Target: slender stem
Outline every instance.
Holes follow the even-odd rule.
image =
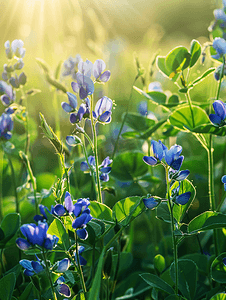
[[[57,91],[54,87],[53,89],[53,105],[55,113],[55,126],[56,134],[59,139],[61,138],[60,123],[60,118],[59,114],[60,110],[58,106]]]
[[[15,174],[14,168],[12,162],[12,161],[9,155],[7,155],[9,163],[11,170],[11,175],[13,186],[15,198],[16,210],[17,213],[20,213],[19,202],[17,191],[16,179]]]
[[[93,108],[93,98],[91,94],[91,115],[91,120],[92,128],[93,138],[94,152],[95,160],[96,178],[98,194],[98,202],[102,203],[101,185],[100,182],[98,160],[98,145],[96,131],[96,126],[95,128],[96,123],[94,121],[92,112]]]
[[[79,255],[78,250],[78,238],[77,233],[75,233],[76,237],[76,255],[78,268],[77,268],[80,278],[82,288],[84,293],[86,292],[86,288],[83,274],[82,269],[80,263]]]
[[[195,127],[194,114],[193,113],[192,102],[190,97],[189,90],[188,90],[186,94],[186,97],[190,108],[192,120],[193,129]]]
[[[29,122],[28,107],[27,95],[24,92],[23,87],[21,87],[21,93],[24,99],[25,99],[26,105],[26,119],[25,123],[26,137],[25,151],[25,154],[28,154],[30,145],[30,141],[29,126]]]
[[[137,75],[136,77],[132,85],[132,86],[128,102],[127,108],[123,118],[119,132],[115,143],[114,150],[112,156],[112,158],[113,160],[116,153],[117,149],[120,136],[126,120],[129,110],[131,98],[132,98],[133,87],[137,79]]]
[[[55,300],[57,300],[57,297],[55,292],[54,289],[51,275],[48,264],[46,257],[45,249],[42,250],[44,251],[42,251],[45,264],[46,268],[47,276],[48,276],[51,287],[52,292],[54,299]]]
[[[221,74],[219,83],[217,93],[216,100],[220,99],[219,98],[220,90],[222,81],[224,74],[225,61],[225,57],[223,54],[223,61]]]
[[[178,292],[178,262],[177,251],[177,247],[176,238],[174,232],[174,225],[173,208],[173,204],[170,198],[170,183],[168,179],[168,167],[166,167],[166,176],[167,188],[168,204],[170,213],[171,223],[171,232],[172,236],[173,252],[174,256],[175,272],[175,293],[177,296]]]
[[[60,155],[60,159],[63,170],[64,173],[66,177],[67,186],[67,190],[70,194],[70,181],[68,171],[66,168],[65,163],[65,159],[63,154],[58,154]]]
[[[209,135],[209,140],[208,155],[208,180],[209,194],[210,206],[210,210],[215,211],[215,200],[214,183],[214,174],[213,157],[213,145],[212,134]]]
[[[3,171],[4,157],[4,153],[2,147],[0,147],[0,222],[2,221],[3,217],[3,194],[2,196],[3,189],[2,191],[3,183]]]

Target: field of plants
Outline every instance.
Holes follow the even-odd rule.
[[[134,0],[122,1],[25,0],[7,1],[0,0],[0,6],[4,14],[0,23],[0,74],[0,300],[126,300],[226,300],[226,128],[226,1],[171,1],[168,8],[164,0],[155,5],[142,0],[139,7]]]

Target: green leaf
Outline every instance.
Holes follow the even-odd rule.
[[[104,257],[104,255],[105,253],[103,249],[102,252],[99,258],[99,260],[98,265],[96,270],[95,275],[92,286],[90,290],[89,296],[88,299],[89,300],[99,299],[99,295],[101,283],[102,277],[102,268]]]
[[[70,243],[69,241],[68,234],[67,234],[64,226],[61,222],[61,221],[57,219],[53,219],[55,220],[51,223],[47,232],[48,234],[55,235],[59,238],[58,244],[56,245],[62,246],[66,251],[70,247]]]
[[[196,191],[193,185],[189,180],[186,179],[182,181],[180,186],[179,195],[189,191],[191,192],[191,196],[187,204],[183,205],[174,205],[173,210],[174,219],[175,217],[179,223],[181,223],[183,219],[186,212],[187,212],[195,198],[196,192]],[[172,185],[171,190],[171,191],[179,185],[179,184],[180,183],[176,182]]]
[[[190,68],[193,67],[198,60],[201,54],[201,46],[199,42],[197,40],[193,39],[191,43],[190,50],[191,57],[190,62]]]
[[[182,259],[188,259],[194,261],[197,267],[200,272],[208,274],[209,270],[208,261],[208,257],[205,255],[197,253],[191,253],[193,254],[188,254],[182,257]]]
[[[15,235],[19,228],[21,223],[21,218],[19,214],[15,213],[11,213],[7,215],[6,215],[3,220],[1,224],[0,228],[4,233],[4,238],[0,240],[0,248],[4,248],[7,242]]]
[[[147,283],[152,287],[163,291],[169,294],[174,294],[174,291],[172,287],[167,283],[163,280],[157,276],[152,274],[146,273],[140,275],[142,278]]]
[[[216,295],[211,298],[210,300],[226,300],[226,294],[224,293],[220,293]]]
[[[226,283],[226,267],[223,262],[223,259],[226,258],[226,252],[223,253],[222,253],[217,257],[216,257],[212,263],[211,268],[211,276],[213,279],[215,281],[219,283]]]
[[[55,72],[55,79],[59,79],[60,75],[60,72],[63,61],[60,61],[57,66]]]
[[[181,292],[186,299],[189,300],[195,299],[194,298],[196,290],[197,278],[197,267],[195,263],[191,260],[185,259],[180,259],[178,262],[178,287]],[[175,283],[175,266],[174,261],[171,265],[170,273],[173,280]]]
[[[150,91],[152,92],[147,92],[147,93],[151,98],[154,102],[156,102],[160,104],[165,104],[167,97],[163,92],[155,91]]]
[[[190,84],[189,86],[193,86],[192,87],[200,82],[206,77],[215,71],[215,68],[211,68],[207,70],[203,73],[203,74]]]
[[[40,58],[36,58],[36,60],[38,64],[43,70],[44,72],[48,74],[50,71],[50,69],[46,62],[42,59]]]
[[[130,127],[135,130],[139,132],[140,131],[144,131],[146,130],[155,124],[155,121],[151,119],[148,119],[148,118],[137,113],[128,113],[126,117],[125,123]],[[125,115],[124,113],[123,118]]]
[[[180,102],[179,97],[177,94],[174,94],[170,96],[167,102],[167,104],[172,104],[176,105],[179,104],[179,100]]]
[[[112,212],[110,208],[106,205],[95,201],[91,201],[89,206],[90,212],[93,218],[94,218],[105,221],[105,220],[110,221],[112,221]]]
[[[113,211],[118,222],[120,222],[124,225],[126,225],[136,217],[143,211],[145,210],[145,206],[141,198],[137,196],[132,196],[134,197],[128,197],[124,199],[117,202],[114,206],[112,210]]]
[[[187,300],[187,299],[181,296],[173,295],[171,295],[166,298],[164,299],[167,300]]]
[[[189,66],[190,60],[191,55],[190,54],[186,48],[182,46],[180,46],[175,48],[167,54],[165,61],[165,65],[167,69],[168,69],[170,73],[169,77],[172,78],[178,73],[185,69]]]
[[[34,294],[34,290],[36,290],[36,289],[32,282],[30,282],[26,287],[22,294],[21,295],[19,299],[20,300],[33,300],[35,296]]]
[[[56,88],[56,89],[60,90],[65,93],[67,92],[67,90],[65,86],[61,84],[61,83],[50,76],[48,75],[50,74],[46,73],[46,79],[48,83]]]
[[[14,289],[16,281],[16,277],[14,273],[12,273],[3,277],[0,281],[0,299],[8,300],[12,300],[11,299]]]
[[[219,136],[225,136],[226,134],[226,129],[225,125],[224,127],[218,127],[211,124],[204,124],[202,125],[201,125],[197,127],[195,127],[192,131],[192,132],[199,133],[206,133],[213,134]]]
[[[144,154],[141,152],[133,152],[127,151],[129,152],[125,152],[121,153],[115,157],[113,163],[111,173],[111,175],[122,181],[134,181],[136,178],[141,176],[148,172],[148,165],[143,162],[143,158]]]
[[[140,137],[140,133],[136,131],[129,131],[127,132],[126,132],[120,135],[125,139],[139,139]]]
[[[187,131],[192,129],[200,125],[201,125],[205,124],[209,122],[209,118],[205,111],[201,108],[197,106],[192,106],[193,115],[194,119],[194,127],[193,125],[192,116],[190,106],[186,105],[188,106],[184,106],[177,109],[170,115],[169,120],[172,125],[179,129],[183,131]]]
[[[207,211],[205,212],[191,220],[188,226],[188,232],[190,233],[194,233],[202,231],[204,231],[212,229],[222,228],[226,227],[226,215],[225,215],[221,213],[209,211]]]
[[[167,223],[171,223],[170,213],[169,210],[167,202],[161,202],[159,206],[156,209],[156,217],[161,220]]]

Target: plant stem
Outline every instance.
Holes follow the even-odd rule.
[[[13,186],[15,198],[16,210],[17,213],[20,213],[19,202],[17,191],[16,179],[15,174],[14,168],[12,162],[12,161],[9,155],[7,155],[7,156],[11,170],[11,175]]]
[[[95,128],[96,123],[94,121],[92,112],[93,110],[93,98],[91,94],[91,114],[90,112],[91,117],[91,121],[93,137],[93,141],[94,151],[95,161],[96,177],[96,181],[98,193],[98,197],[97,201],[101,203],[102,203],[102,200],[101,187],[99,173],[99,169],[98,164],[99,166],[98,159],[98,145],[96,131],[96,126]]]
[[[76,232],[75,231],[76,239],[76,250],[77,266],[78,264],[77,270],[79,274],[80,278],[81,285],[84,293],[86,293],[86,288],[83,274],[82,269],[80,263],[79,255],[78,250],[78,237]]]
[[[26,155],[28,154],[30,145],[30,140],[29,127],[29,123],[28,106],[27,96],[24,92],[23,87],[20,88],[22,96],[25,100],[26,104],[26,120],[25,125],[26,135],[26,139],[25,150],[24,150]]]
[[[45,264],[46,268],[47,276],[48,276],[51,287],[52,292],[54,299],[55,300],[57,300],[57,298],[56,294],[54,290],[52,279],[49,268],[48,263],[46,257],[45,249],[42,250],[44,251],[42,251]]]
[[[195,128],[195,124],[193,111],[191,97],[190,99],[189,89],[186,94],[186,96],[190,109],[191,113],[192,121],[193,128]]]
[[[177,296],[178,292],[178,262],[177,251],[177,247],[176,238],[174,232],[174,225],[173,208],[173,204],[170,198],[170,183],[168,179],[168,167],[166,167],[166,176],[167,188],[168,204],[170,213],[171,223],[171,232],[172,236],[173,252],[174,256],[175,272],[175,293]]]
[[[216,100],[219,100],[219,97],[221,85],[224,74],[225,61],[225,57],[223,54],[223,59],[222,70],[219,82],[217,93]]]
[[[60,119],[59,114],[60,110],[58,106],[57,91],[54,87],[53,89],[53,105],[55,112],[55,126],[56,134],[59,139],[61,138],[60,123]]]
[[[117,137],[116,140],[113,153],[112,156],[112,160],[113,160],[116,153],[116,151],[117,149],[120,136],[125,123],[129,110],[130,103],[132,95],[133,89],[133,87],[137,79],[137,75],[132,85],[132,87],[129,98],[127,108],[123,118],[119,132]]]
[[[66,177],[67,186],[67,190],[70,194],[70,181],[68,173],[68,170],[66,169],[64,156],[63,154],[59,154],[62,167],[64,173]]]

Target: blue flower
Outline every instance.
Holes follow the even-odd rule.
[[[64,205],[60,204],[55,205],[52,210],[52,213],[58,216],[63,216],[67,214],[71,214],[73,211],[74,207],[73,202],[71,198],[71,196],[69,192],[66,192],[65,195]]]
[[[64,258],[63,260],[57,262],[57,267],[56,271],[59,272],[63,273],[63,272],[67,271],[70,266],[70,260],[68,258]]]
[[[213,104],[213,109],[214,107],[215,114],[210,114],[209,116],[210,120],[215,126],[219,126],[220,127],[225,125],[225,121],[224,121],[226,117],[226,108],[225,103],[224,103],[220,100],[216,100]]]
[[[60,276],[56,281],[54,284],[55,285],[57,290],[59,293],[60,294],[64,296],[69,297],[71,296],[71,292],[69,287],[63,282],[65,282],[65,278],[62,276]]]
[[[79,258],[79,262],[81,266],[85,266],[87,263],[86,259],[84,259],[81,255],[81,253],[85,250],[84,246],[79,246],[78,249]],[[78,263],[77,261],[77,257],[76,252],[75,250],[74,252],[76,263]]]
[[[210,56],[215,59],[219,59],[221,57],[226,54],[226,41],[222,38],[218,37],[214,39],[212,47],[216,50],[217,54],[213,55]]]
[[[189,200],[191,196],[191,192],[189,191],[190,192],[186,192],[177,196],[176,195],[175,203],[182,205],[188,204],[187,203]]]
[[[64,111],[68,113],[69,113],[75,110],[77,106],[77,97],[73,94],[69,92],[67,92],[68,100],[69,100],[69,104],[66,102],[62,102],[61,105]]]
[[[19,58],[23,58],[25,54],[26,51],[24,47],[23,49],[24,44],[22,40],[15,39],[11,44],[11,47],[9,41],[6,41],[4,45],[6,50],[6,56],[10,59],[12,59],[14,55],[18,57]]]
[[[225,175],[223,176],[222,176],[221,180],[224,185],[224,189],[226,192],[226,175]]]
[[[162,92],[163,94],[163,91],[162,86],[160,82],[154,82],[150,83],[148,87],[148,91],[153,91]]]
[[[106,65],[104,61],[100,59],[99,59],[95,61],[93,67],[93,76],[95,77],[96,81],[105,82],[107,82],[110,78],[111,72],[108,70],[104,72],[103,72],[106,67]]]
[[[35,215],[33,219],[34,219],[35,222],[39,222],[39,221],[43,222],[48,219],[46,213],[47,210],[51,215],[51,213],[47,207],[43,205],[42,206],[40,203],[39,208],[41,215]]]
[[[74,58],[70,57],[65,61],[63,65],[63,69],[62,76],[67,76],[71,75],[75,80],[76,78],[75,74],[76,74],[78,70],[76,69],[78,66],[78,62],[79,64],[80,60],[82,60],[80,55],[76,55],[76,57]]]
[[[144,162],[149,165],[153,165],[157,164],[157,162],[161,161],[163,159],[165,151],[167,150],[167,148],[160,140],[159,142],[152,140],[151,143],[152,149],[154,156],[144,156],[143,159]]]
[[[158,201],[156,198],[152,197],[148,197],[150,198],[143,198],[144,205],[149,209],[154,209],[157,205],[158,207],[158,204],[162,201]]]
[[[165,151],[165,160],[166,162],[172,169],[179,170],[182,164],[184,157],[185,156],[180,156],[180,155],[182,151],[182,147],[179,145],[174,144],[170,149]]]
[[[85,162],[81,162],[80,169],[83,171],[88,171],[89,169],[89,165],[94,171],[95,165],[95,157],[93,156],[89,156],[88,159],[88,163],[84,161]]]
[[[19,263],[24,269],[25,267],[24,274],[24,275],[29,276],[33,276],[31,275],[37,274],[43,271],[43,267],[40,263],[39,261],[31,261],[24,259],[25,260],[20,260]]]
[[[30,224],[25,224],[20,227],[20,229],[22,233],[26,238],[27,239],[19,238],[16,241],[17,246],[22,250],[26,250],[30,248],[32,246],[39,245],[37,246],[43,247],[48,250],[52,250],[56,245],[59,240],[58,236],[47,234],[48,227],[47,223],[40,223],[36,225],[32,223]]]
[[[215,9],[213,13],[214,13],[215,20],[219,20],[225,22],[226,22],[226,15],[223,9]]]
[[[214,77],[216,81],[219,81],[221,77],[223,64],[221,64],[221,65],[217,67],[214,73]],[[224,68],[224,71],[223,76],[226,75],[226,68]]]
[[[105,96],[103,97],[97,101],[95,108],[95,111],[93,111],[93,117],[99,121],[100,122],[106,124],[111,122],[111,116],[112,112],[111,112],[113,104],[112,100],[109,98]]]
[[[82,74],[85,76],[89,77],[90,78],[92,74],[93,70],[93,66],[92,62],[87,59],[84,63],[82,59],[81,59],[78,64],[78,70],[79,72],[77,74],[81,73]]]
[[[2,138],[8,140],[11,138],[12,134],[10,131],[13,129],[13,122],[11,114],[7,113],[3,113],[0,117],[0,139]]]
[[[190,172],[189,170],[178,171],[171,169],[170,168],[169,175],[170,179],[178,181],[182,181],[186,179],[189,176]]]

